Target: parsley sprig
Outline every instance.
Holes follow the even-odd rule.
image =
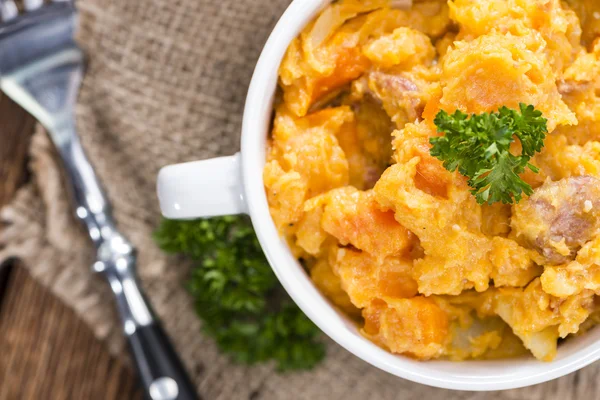
[[[496,112],[468,115],[458,110],[453,115],[441,110],[433,121],[443,136],[431,138],[430,142],[433,146],[430,151],[431,155],[442,161],[445,168],[452,172],[458,169],[459,173],[469,178],[468,183],[479,204],[501,202],[507,204],[520,201],[523,193],[530,196],[533,191],[531,187],[518,176],[527,168],[536,173],[540,171],[528,161],[542,149],[547,131],[547,121],[534,106],[521,103],[519,111],[503,106]],[[515,155],[510,152],[510,145],[516,138],[520,141],[522,150],[521,155]]]
[[[220,217],[206,220],[186,221],[163,220],[154,237],[159,246],[166,252],[183,254],[197,261],[186,287],[194,298],[196,311],[203,321],[203,330],[214,339],[221,350],[239,362],[250,364],[275,360],[280,371],[313,368],[325,355],[324,346],[319,340],[320,331],[285,294],[268,264],[248,219],[244,217]]]

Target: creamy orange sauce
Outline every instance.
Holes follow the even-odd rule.
[[[273,220],[295,255],[303,260],[316,286],[339,308],[357,320],[365,336],[386,350],[420,359],[444,358],[453,359],[514,357],[529,352],[542,361],[553,360],[559,339],[584,332],[599,321],[596,295],[600,293],[600,23],[600,3],[594,0],[416,0],[409,10],[394,9],[387,0],[340,0],[329,6],[291,43],[279,70],[282,99],[277,105],[264,174],[265,187]],[[519,103],[533,104],[548,120],[549,133],[543,151],[531,160],[541,171],[522,176],[536,191],[516,205],[478,205],[463,175],[448,172],[429,152],[429,138],[438,134],[432,120],[440,110],[476,113],[495,111],[502,105],[517,109]]]

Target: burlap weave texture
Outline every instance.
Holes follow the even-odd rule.
[[[518,398],[570,399],[600,395],[596,380],[598,365],[551,383],[532,388],[493,394],[443,391],[415,384],[393,377],[368,365],[328,340],[328,359],[312,372],[278,375],[270,365],[249,368],[230,363],[200,331],[201,324],[192,309],[190,298],[182,287],[189,265],[181,258],[164,256],[149,237],[160,219],[155,192],[155,178],[159,167],[169,164],[235,153],[238,149],[243,103],[254,65],[270,31],[289,2],[282,0],[80,0],[81,24],[79,40],[90,59],[77,110],[78,128],[85,148],[110,197],[119,226],[139,250],[139,274],[149,297],[180,352],[200,390],[206,399],[423,399],[438,398],[455,399]],[[60,165],[42,128],[38,128],[31,147],[31,182],[19,191],[13,203],[1,211],[0,218],[7,228],[0,232],[0,260],[10,257],[22,258],[33,276],[75,310],[116,355],[123,353],[123,339],[108,286],[89,269],[94,253],[83,232],[73,217],[61,179]]]

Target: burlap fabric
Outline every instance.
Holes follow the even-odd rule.
[[[189,266],[183,259],[165,256],[152,242],[151,234],[160,219],[155,192],[155,176],[162,165],[234,153],[238,149],[243,103],[253,68],[264,42],[290,0],[80,0],[81,17],[80,42],[90,57],[89,69],[85,78],[77,111],[78,124],[83,143],[112,201],[119,226],[139,249],[139,274],[149,297],[180,352],[200,391],[208,399],[418,399],[441,398],[452,399],[517,398],[572,399],[600,395],[597,383],[598,366],[534,388],[492,394],[443,391],[415,384],[393,377],[368,365],[328,340],[328,358],[312,372],[278,375],[270,365],[249,368],[233,364],[218,352],[212,341],[201,334],[201,324],[182,285]],[[1,218],[6,227],[0,234],[0,259],[19,257],[37,280],[48,287],[83,318],[114,354],[124,354],[122,334],[107,285],[89,271],[94,254],[85,234],[74,219],[60,180],[60,167],[49,141],[40,127],[32,142],[30,168],[33,179],[18,194],[12,205],[2,210]]]

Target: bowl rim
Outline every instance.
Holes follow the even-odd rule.
[[[270,215],[263,181],[262,170],[265,163],[266,135],[269,129],[274,95],[278,80],[278,69],[288,44],[299,34],[301,30],[330,0],[293,0],[276,25],[268,39],[259,58],[249,87],[243,116],[241,146],[241,159],[244,196],[259,241],[274,272],[286,291],[307,316],[326,334],[345,349],[372,365],[396,376],[415,382],[435,387],[458,390],[483,391],[514,389],[548,381],[566,375],[600,359],[600,330],[595,329],[578,338],[575,343],[566,343],[559,348],[559,353],[554,361],[546,363],[531,359],[516,358],[499,361],[469,361],[461,362],[439,361],[416,361],[404,356],[394,355],[380,348],[360,335],[355,327],[319,293],[306,273],[291,254],[286,243],[279,235]]]

